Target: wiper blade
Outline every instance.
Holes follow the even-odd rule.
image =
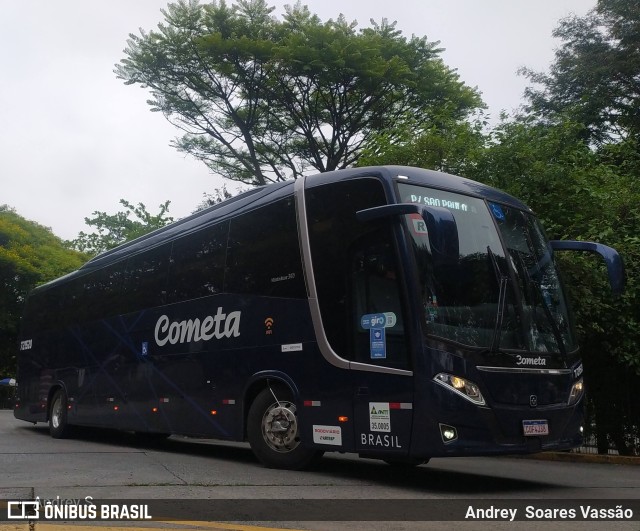
[[[499,352],[504,315],[504,311],[506,304],[506,299],[508,280],[508,276],[502,273],[501,269],[498,263],[495,255],[489,246],[487,246],[487,253],[492,263],[498,284],[499,292],[498,291],[497,311],[491,345],[490,352]]]
[[[529,289],[533,287],[538,296],[534,296],[530,297],[535,319],[536,307],[536,298],[540,299],[543,312],[551,328],[551,332],[558,347],[560,354],[566,359],[568,355],[561,332],[551,310],[551,305],[546,296],[546,291],[539,282],[534,279],[522,256],[518,252],[517,257],[520,263],[521,268],[526,278],[526,282]],[[542,270],[542,268],[547,262],[542,263],[545,257],[537,263],[538,268],[537,271],[538,275]]]

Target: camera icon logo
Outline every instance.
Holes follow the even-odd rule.
[[[38,501],[9,501],[7,504],[7,519],[18,519],[22,520],[31,519],[39,519],[39,513],[40,509]]]

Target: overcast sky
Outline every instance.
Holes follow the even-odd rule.
[[[114,64],[122,59],[128,33],[154,29],[162,19],[163,0],[0,0],[0,203],[13,206],[20,215],[51,228],[56,235],[69,240],[87,228],[83,219],[96,210],[113,213],[120,209],[119,198],[144,203],[155,214],[160,203],[171,199],[170,212],[176,219],[192,213],[204,194],[222,186],[223,180],[209,172],[205,166],[170,147],[169,142],[179,134],[159,113],[151,113],[146,102],[149,93],[137,86],[125,86],[113,73]],[[479,89],[492,117],[520,106],[527,80],[516,74],[520,66],[546,71],[559,44],[550,34],[561,18],[573,13],[582,16],[596,4],[594,0],[311,0],[305,3],[324,20],[341,14],[368,27],[370,18],[396,20],[398,29],[408,36],[414,34],[442,43],[444,63],[457,70],[463,82]],[[278,15],[289,1],[272,1]]]

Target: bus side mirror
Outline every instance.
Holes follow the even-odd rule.
[[[585,251],[599,254],[604,258],[612,291],[615,295],[619,295],[624,291],[625,283],[625,273],[623,261],[619,254],[615,249],[599,243],[579,241],[552,240],[550,243],[551,247],[554,251],[558,250]]]
[[[450,262],[457,262],[459,258],[459,244],[457,224],[453,215],[447,208],[424,206],[421,213],[423,220],[426,222],[432,254],[443,261]]]
[[[410,203],[402,203],[379,206],[359,211],[355,214],[360,222],[367,222],[372,220],[400,215],[419,214],[425,223],[433,256],[442,261],[457,261],[459,257],[459,245],[457,225],[453,214],[446,208],[421,205]]]

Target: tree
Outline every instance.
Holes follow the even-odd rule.
[[[459,175],[471,175],[477,172],[476,167],[484,152],[487,140],[483,129],[487,124],[479,117],[473,121],[442,120],[437,123],[422,124],[407,122],[390,131],[386,131],[374,136],[364,147],[362,155],[358,161],[359,166],[394,164],[422,167]]]
[[[558,253],[559,259],[576,317],[590,405],[587,432],[597,436],[600,451],[605,454],[611,441],[622,455],[640,454],[638,439],[640,432],[640,404],[635,395],[635,390],[640,384],[640,357],[637,346],[640,341],[640,316],[637,303],[640,292],[640,214],[637,207],[640,197],[636,177],[611,163],[612,159],[607,152],[593,150],[585,140],[585,125],[558,119],[556,124],[540,123],[534,115],[498,125],[493,134],[493,145],[488,147],[482,167],[485,174],[475,176],[521,198],[539,214],[551,239],[573,239],[599,241],[617,249],[625,261],[627,284],[625,292],[619,299],[611,296],[603,263],[592,255],[583,256],[575,253]],[[617,145],[618,150],[630,149],[628,144]]]
[[[150,90],[152,110],[162,112],[170,122],[185,132],[173,146],[203,161],[211,170],[225,177],[255,185],[298,177],[311,168],[321,172],[347,167],[357,162],[363,145],[378,131],[389,128],[409,115],[428,124],[436,114],[456,121],[483,104],[476,92],[463,84],[454,71],[443,64],[437,44],[414,36],[408,40],[386,20],[359,31],[342,17],[324,22],[300,4],[287,8],[282,21],[275,18],[265,0],[240,0],[231,7],[223,1],[202,5],[195,0],[181,0],[162,11],[166,20],[154,31],[131,35],[123,58],[114,71],[127,84],[138,84]]]
[[[620,142],[595,151],[585,139],[586,126],[557,116],[553,123],[529,115],[503,121],[486,136],[470,124],[425,131],[414,138],[401,129],[396,138],[405,135],[405,142],[386,142],[384,136],[366,150],[361,163],[398,163],[415,164],[458,173],[505,190],[531,206],[541,219],[550,238],[595,240],[615,247],[624,258],[627,272],[627,288],[622,297],[615,299],[611,296],[603,263],[592,255],[583,256],[575,253],[558,253],[567,281],[566,286],[575,311],[589,397],[589,420],[586,433],[597,435],[601,451],[605,452],[612,441],[622,455],[640,454],[637,440],[640,433],[640,401],[636,400],[634,391],[640,384],[640,356],[636,347],[640,340],[640,318],[637,302],[640,291],[640,213],[636,207],[640,200],[636,177],[617,161],[632,161],[635,153],[630,142]]]
[[[640,173],[640,20],[640,4],[635,0],[599,0],[597,6],[584,17],[570,17],[561,21],[554,34],[563,40],[548,74],[523,71],[537,85],[527,90],[529,119],[537,129],[556,129],[569,121],[577,122],[582,127],[575,144],[585,156],[565,159],[564,169],[554,182],[568,193],[552,195],[558,200],[564,222],[550,209],[543,214],[556,219],[556,225],[580,228],[577,234],[585,239],[596,239],[616,247],[623,257],[627,271],[627,293],[616,303],[602,303],[600,296],[601,277],[581,257],[574,257],[566,265],[572,280],[570,284],[582,329],[586,374],[589,379],[590,399],[596,422],[599,450],[605,451],[608,441],[613,441],[621,453],[640,453],[640,403],[634,395],[640,383],[640,358],[637,347],[639,341],[638,278],[640,271],[640,218],[637,207],[640,197],[637,184]],[[574,178],[577,172],[584,173],[580,182]],[[589,157],[590,164],[584,165],[585,157]],[[541,161],[550,161],[542,155]]]
[[[213,193],[203,193],[203,199],[197,206],[194,212],[195,213],[220,203],[228,199],[232,198],[234,194],[230,192],[224,184],[221,188],[216,188]]]
[[[160,205],[158,214],[154,215],[148,212],[144,204],[140,203],[136,206],[121,198],[120,202],[126,210],[111,214],[97,211],[93,212],[93,218],[85,218],[85,223],[96,229],[97,233],[90,233],[80,232],[77,238],[68,243],[73,248],[90,255],[95,255],[117,246],[127,241],[134,239],[154,230],[160,228],[173,221],[173,218],[167,215],[169,208],[170,200]]]
[[[15,358],[20,319],[24,302],[29,291],[37,285],[63,275],[79,267],[88,258],[81,253],[66,248],[62,241],[51,233],[50,229],[25,219],[6,205],[1,205],[0,210],[0,375],[15,375]]]
[[[640,145],[640,34],[640,4],[635,0],[599,0],[597,6],[584,17],[572,16],[562,20],[553,35],[563,40],[563,45],[558,49],[549,73],[537,73],[527,69],[522,71],[538,86],[527,89],[527,94],[531,103],[531,111],[550,120],[556,120],[563,114],[570,114],[574,120],[585,125],[585,137],[597,146],[626,139],[632,139],[637,149]]]

